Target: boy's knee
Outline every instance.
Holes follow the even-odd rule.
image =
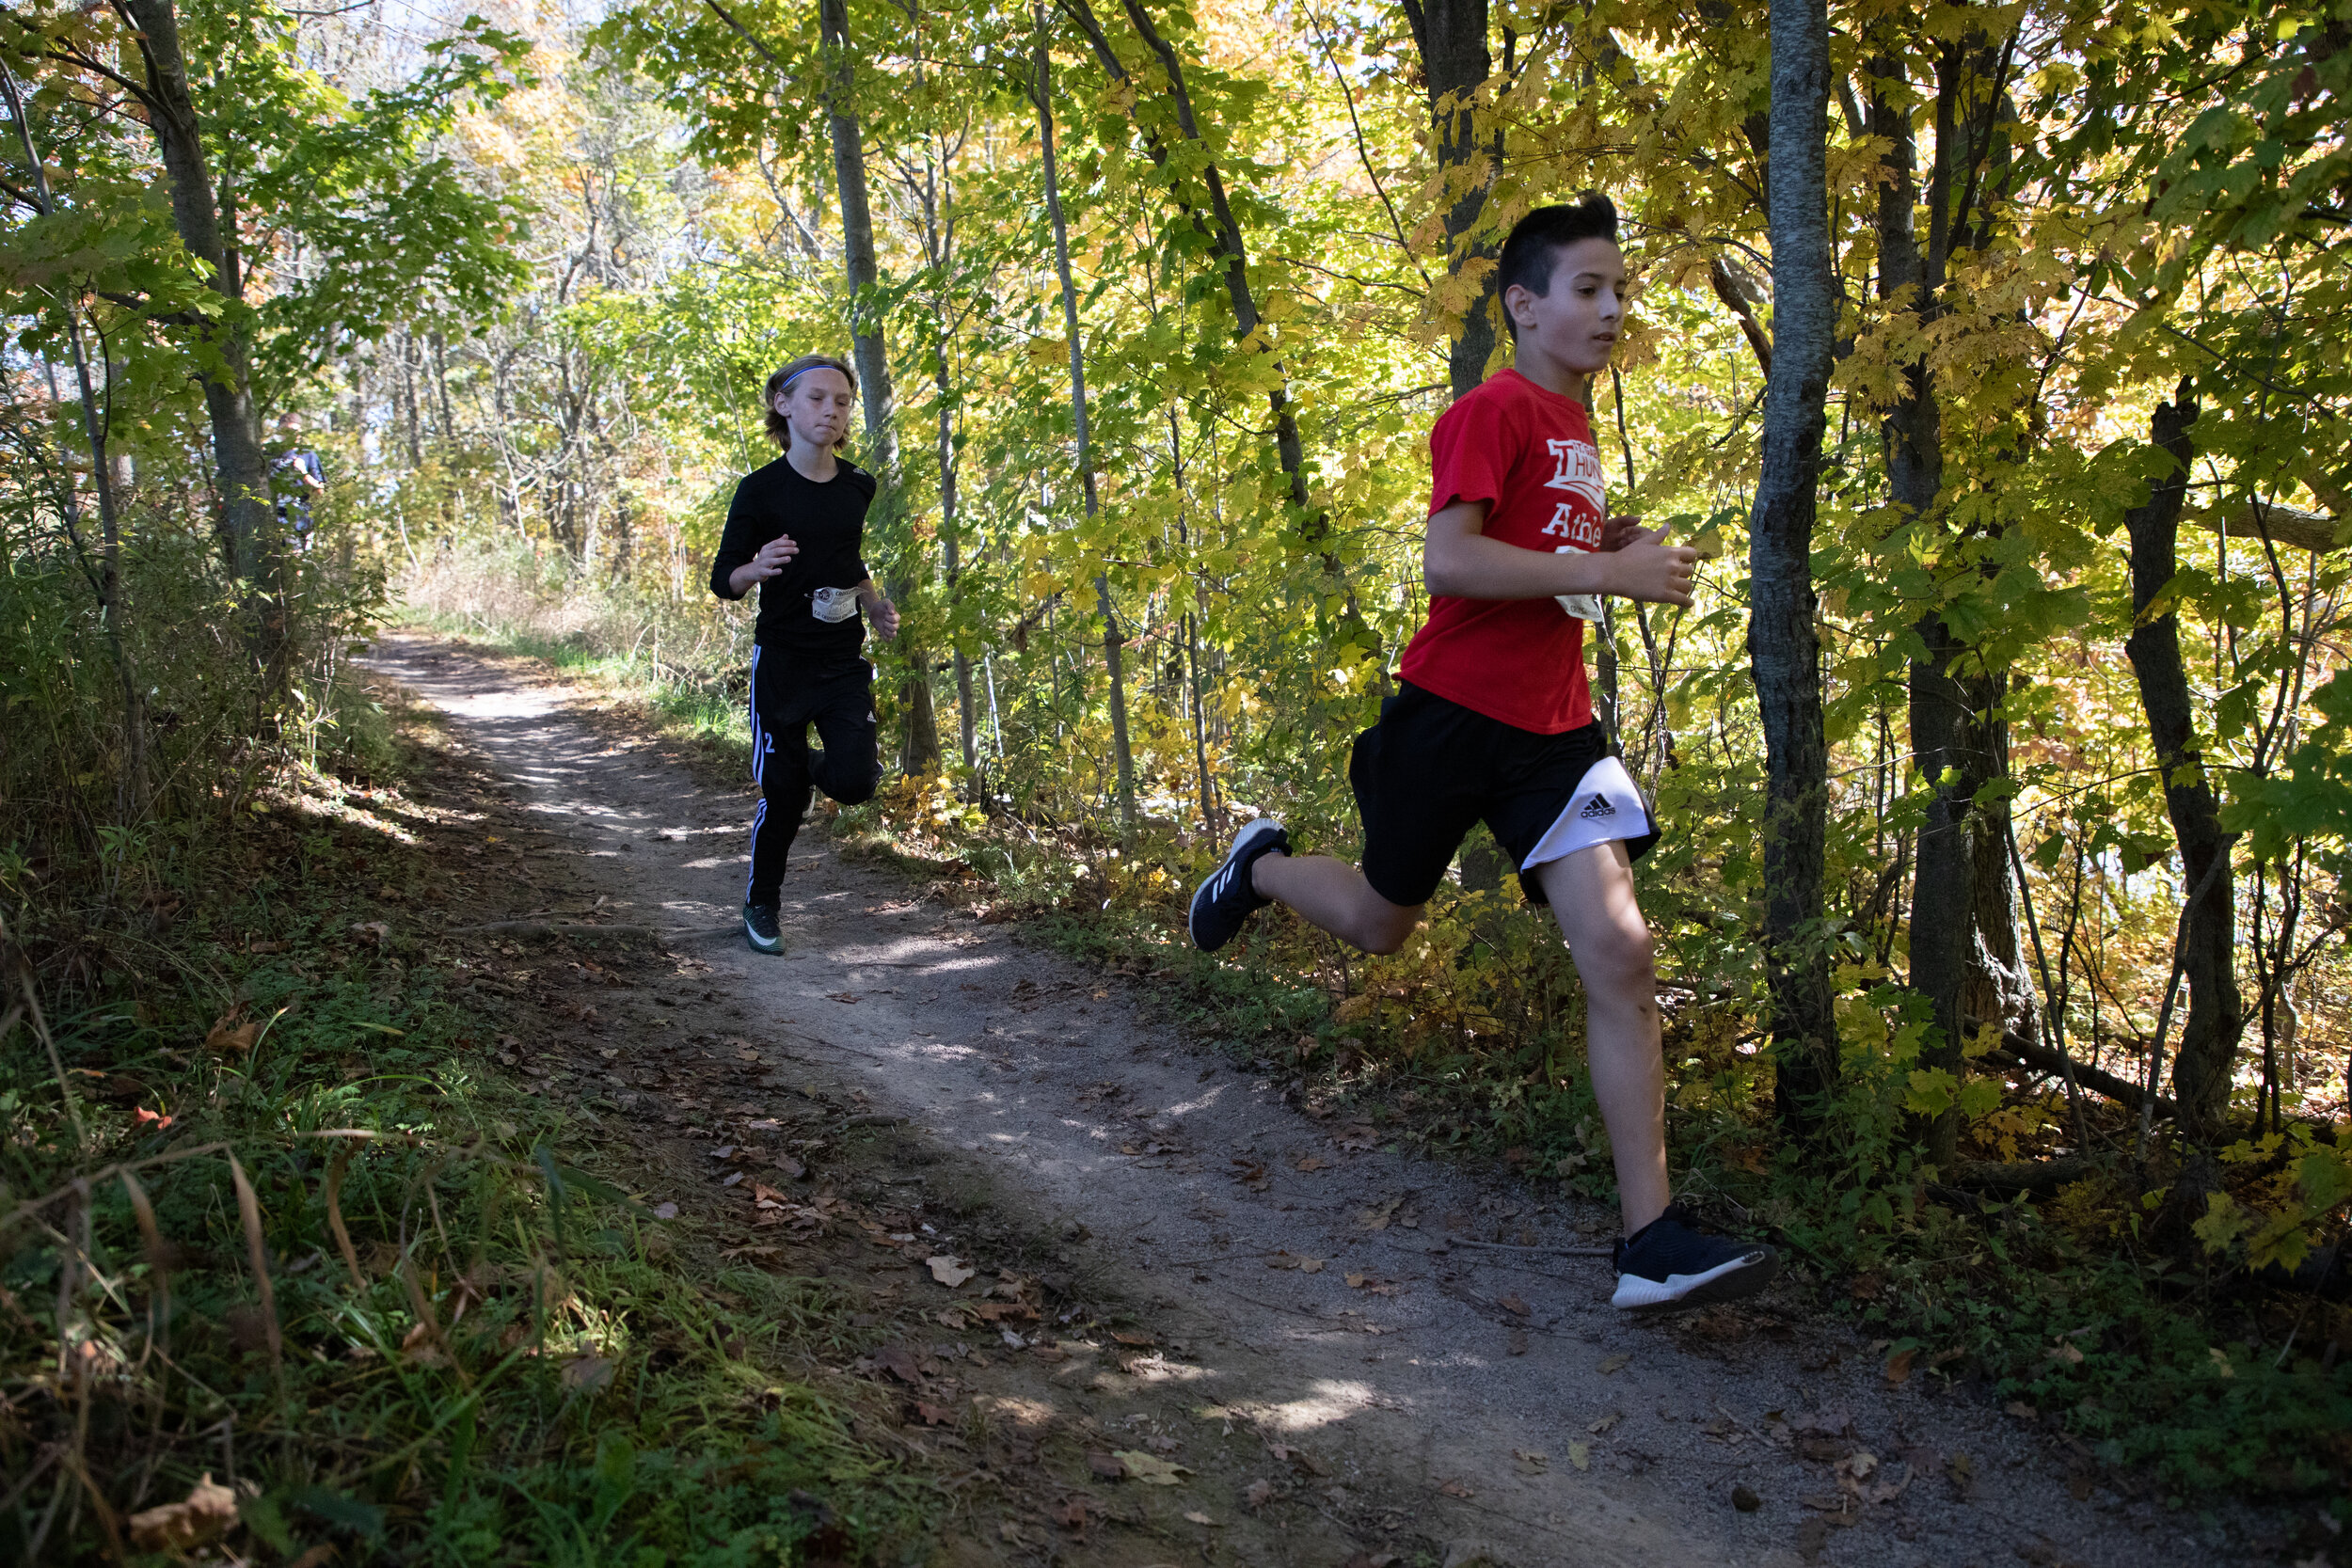
[[[880,779],[878,771],[870,771],[857,776],[844,782],[841,788],[828,792],[839,803],[846,806],[861,804],[870,800],[878,790]]]
[[[1621,998],[1655,1005],[1656,977],[1655,941],[1645,927],[1637,929],[1614,931],[1580,958],[1580,970],[1586,973],[1588,988],[1606,988]]]
[[[1358,943],[1368,955],[1382,956],[1393,954],[1402,949],[1419,924],[1422,910],[1391,907],[1370,914],[1359,924]]]

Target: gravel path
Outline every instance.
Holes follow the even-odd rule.
[[[1167,1372],[1191,1405],[1229,1410],[1307,1449],[1344,1535],[1294,1532],[1292,1561],[1340,1564],[1405,1511],[1458,1562],[1638,1564],[2116,1565],[2248,1560],[2185,1517],[2110,1492],[2071,1449],[1924,1374],[1889,1388],[1869,1348],[1780,1293],[1744,1309],[1636,1321],[1611,1310],[1606,1259],[1493,1244],[1588,1245],[1613,1228],[1602,1211],[1378,1149],[1337,1119],[1318,1121],[1282,1102],[1279,1085],[1181,1037],[1138,990],[917,898],[905,877],[841,860],[822,835],[803,835],[785,890],[786,957],[759,958],[733,937],[751,787],[709,787],[645,738],[617,740],[585,696],[448,641],[401,635],[382,640],[367,662],[442,711],[516,784],[522,808],[562,839],[607,903],[599,917],[679,932],[671,944],[707,962],[723,1001],[702,1027],[740,1031],[777,1069],[817,1064],[966,1159],[1028,1223],[1071,1239],[1070,1264],[1116,1286],[1185,1345],[1189,1359]]]

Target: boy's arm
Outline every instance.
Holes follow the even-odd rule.
[[[1484,535],[1486,502],[1456,502],[1429,516],[1424,552],[1424,582],[1431,594],[1474,599],[1534,600],[1566,594],[1598,594],[1678,606],[1690,606],[1695,548],[1662,544],[1665,529],[1638,531],[1619,547],[1602,551],[1567,550],[1555,553],[1526,549]]]

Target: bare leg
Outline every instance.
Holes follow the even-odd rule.
[[[1586,993],[1588,1056],[1595,1092],[1611,1142],[1620,1190],[1626,1235],[1630,1235],[1660,1216],[1671,1199],[1663,1134],[1664,1078],[1660,1014],[1657,1006],[1653,942],[1638,906],[1629,857],[1622,842],[1597,845],[1540,867],[1537,876],[1564,932]]]
[[[1359,868],[1329,857],[1294,857],[1268,852],[1251,866],[1252,886],[1259,895],[1284,904],[1319,927],[1368,953],[1386,954],[1399,950],[1421,919],[1422,908],[1393,905],[1375,892]]]

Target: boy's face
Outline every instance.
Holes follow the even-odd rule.
[[[1517,341],[1521,356],[1533,345],[1564,367],[1585,376],[1605,370],[1623,322],[1626,276],[1622,254],[1613,240],[1588,237],[1556,248],[1549,291],[1540,296],[1517,284],[1505,291],[1503,304],[1518,330]]]

